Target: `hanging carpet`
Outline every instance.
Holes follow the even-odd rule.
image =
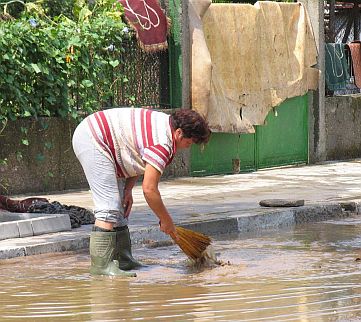
[[[141,48],[148,52],[152,52],[164,50],[168,47],[167,40],[168,31],[170,24],[170,19],[166,17],[165,13],[156,0],[118,0],[123,5],[126,19],[130,25],[134,28]]]

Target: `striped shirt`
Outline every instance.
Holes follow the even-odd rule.
[[[170,123],[170,116],[164,113],[140,108],[115,108],[94,113],[86,118],[90,133],[98,149],[108,157],[115,165],[117,176],[126,178],[144,174],[146,162],[150,164],[162,174],[165,168],[172,160],[176,150],[173,136],[173,132]]]

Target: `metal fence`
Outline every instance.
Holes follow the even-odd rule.
[[[112,106],[150,106],[156,108],[166,108],[170,106],[169,95],[169,74],[168,51],[164,51],[153,53],[145,53],[138,45],[136,39],[134,39],[125,45],[125,50],[121,58],[122,63],[115,71],[113,89],[114,94]],[[126,76],[127,81],[117,80],[117,71]]]
[[[361,13],[359,5],[359,1],[342,1],[328,0],[324,2],[325,36],[326,42],[331,43],[345,43],[361,39],[360,38],[361,22]]]

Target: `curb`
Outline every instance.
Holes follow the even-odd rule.
[[[319,205],[313,205],[283,209],[276,208],[272,211],[269,210],[261,214],[233,215],[232,217],[213,220],[181,224],[182,227],[195,230],[210,235],[216,235],[236,233],[244,233],[257,232],[269,229],[278,229],[288,227],[293,227],[306,223],[322,221],[339,218],[346,218],[355,215],[361,215],[361,203],[350,202],[348,203],[343,203]]]
[[[263,213],[259,214],[233,212],[228,214],[228,217],[203,221],[188,222],[180,223],[179,226],[190,229],[195,230],[208,235],[217,235],[237,233],[246,233],[263,231],[269,229],[278,229],[288,227],[293,227],[307,223],[339,218],[346,218],[355,215],[361,215],[361,203],[350,202],[346,203],[342,203],[319,205],[311,205],[284,209],[276,208],[272,209],[268,208]],[[16,246],[17,242],[13,241],[15,246],[0,247],[0,259],[7,259],[16,257],[36,255],[47,253],[75,251],[89,248],[90,226],[85,229],[74,229],[72,233],[68,236],[60,234],[56,236],[49,235],[45,237],[47,241],[31,244],[30,242],[20,246]],[[160,241],[169,240],[168,236],[159,230],[159,226],[144,227],[130,226],[130,232],[132,243],[136,245],[143,244],[150,241]]]

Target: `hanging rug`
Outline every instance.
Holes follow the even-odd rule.
[[[126,19],[131,26],[135,29],[140,46],[144,51],[153,52],[168,49],[167,37],[171,19],[167,18],[163,10],[160,6],[157,0],[118,0],[123,5]]]

